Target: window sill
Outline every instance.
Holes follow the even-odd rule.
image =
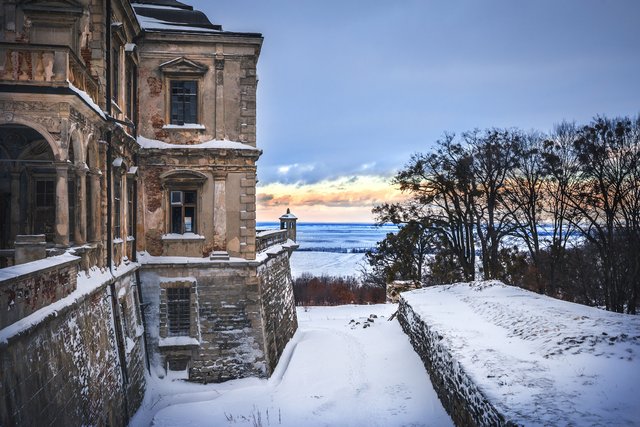
[[[178,130],[206,130],[206,127],[204,125],[192,123],[186,123],[182,125],[174,124],[167,124],[162,127],[162,129],[167,130],[173,130],[171,129]]]
[[[186,336],[178,336],[174,337],[167,337],[159,339],[159,348],[168,347],[183,347],[196,346],[200,346],[200,342],[195,338],[190,337]]]
[[[167,240],[188,241],[198,241],[205,240],[205,237],[201,235],[193,233],[175,234],[177,233],[170,233],[162,236],[163,241]]]

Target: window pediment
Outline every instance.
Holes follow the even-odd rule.
[[[160,176],[163,186],[166,187],[169,185],[183,184],[192,185],[201,185],[207,180],[207,176],[199,172],[190,170],[175,170],[164,173]]]
[[[27,12],[43,14],[52,13],[63,13],[68,14],[68,13],[80,15],[83,9],[81,4],[76,1],[69,0],[47,1],[43,2],[41,1],[33,0],[27,2],[23,5],[23,9]]]
[[[159,66],[162,73],[168,75],[189,75],[202,76],[208,71],[208,67],[205,65],[188,59],[184,57],[179,57],[164,63]]]

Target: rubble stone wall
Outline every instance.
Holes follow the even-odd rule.
[[[181,368],[178,362],[174,370],[188,369],[190,380],[206,383],[223,381],[250,376],[265,376],[267,372],[264,351],[258,282],[256,267],[247,262],[240,261],[235,263],[169,264],[146,266],[141,273],[143,301],[150,305],[145,313],[147,324],[147,337],[153,365],[159,373],[181,360],[185,361],[185,367]],[[188,337],[167,337],[166,296],[162,291],[167,286],[183,286],[186,277],[190,279],[192,288],[192,323]]]
[[[436,391],[441,402],[457,426],[513,426],[487,399],[478,387],[464,371],[441,341],[442,337],[418,316],[404,299],[400,298],[398,313],[398,319],[404,331],[409,337],[414,349],[421,358],[429,374],[433,386]]]
[[[134,323],[136,316],[131,305],[119,318],[137,327],[131,332],[139,331],[125,338],[127,384],[123,383],[123,373],[120,367],[113,309],[109,285],[105,283],[90,293],[48,316],[36,319],[30,328],[0,343],[0,426],[76,425],[126,425],[129,418],[139,408],[144,392],[144,375],[142,325]],[[116,289],[131,289],[130,284],[135,282],[131,274],[116,282]],[[120,291],[121,299],[127,297],[126,291]]]
[[[298,327],[290,266],[290,255],[286,250],[270,257],[258,269],[258,276],[260,280],[261,296],[263,311],[263,320],[265,327],[265,334],[264,338],[270,372],[273,372],[286,345],[293,336]]]

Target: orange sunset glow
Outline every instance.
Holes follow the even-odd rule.
[[[301,222],[360,222],[368,223],[374,221],[371,211],[374,206],[387,202],[392,203],[401,201],[404,197],[400,191],[389,183],[389,178],[377,176],[363,175],[359,176],[343,177],[332,180],[326,180],[313,184],[291,184],[273,183],[257,187],[257,221],[274,221],[289,208],[298,217]]]

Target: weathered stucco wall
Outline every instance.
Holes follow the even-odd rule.
[[[260,37],[237,38],[223,35],[189,36],[185,35],[169,38],[156,34],[148,33],[140,49],[139,88],[141,105],[140,112],[140,134],[148,138],[179,144],[193,144],[214,139],[238,141],[256,146],[256,90],[257,86],[256,65],[262,41]],[[198,123],[202,128],[188,129],[170,126],[169,107],[169,90],[170,80],[184,75],[198,82]]]
[[[155,256],[171,256],[184,255],[198,257],[207,257],[214,250],[227,251],[230,256],[237,256],[249,259],[255,259],[255,217],[256,203],[255,198],[256,172],[255,161],[259,154],[254,150],[210,149],[196,150],[186,148],[181,150],[143,149],[140,154],[140,173],[141,181],[140,190],[139,217],[144,221],[144,238],[138,242],[138,249],[146,251]],[[198,194],[196,226],[197,234],[205,239],[186,239],[179,245],[175,238],[169,242],[163,235],[170,233],[169,216],[170,211],[169,192],[174,178],[166,175],[176,171],[187,171],[201,174],[205,179],[200,183],[191,185],[190,189],[196,189]],[[224,198],[220,201],[220,193],[216,194],[216,175],[223,176]],[[224,221],[218,221],[215,215],[224,215]],[[216,229],[217,224],[222,224],[222,232]]]
[[[442,338],[435,332],[414,312],[412,307],[401,297],[398,312],[398,319],[403,329],[408,336],[415,350],[421,358],[429,374],[432,383],[444,407],[458,426],[514,426],[509,422],[505,421],[505,417],[487,400],[478,387],[467,375],[445,346],[440,342]]]
[[[0,402],[0,425],[6,426],[77,425],[124,425],[140,404],[144,393],[144,365],[143,360],[142,325],[138,323],[133,304],[125,304],[126,310],[122,316],[114,317],[109,286],[104,284],[92,292],[48,316],[40,318],[31,328],[0,343]],[[116,318],[132,326],[124,342],[127,383],[123,384],[123,372],[120,367],[114,323]],[[119,279],[115,286],[120,301],[133,301],[132,291],[133,273]]]

